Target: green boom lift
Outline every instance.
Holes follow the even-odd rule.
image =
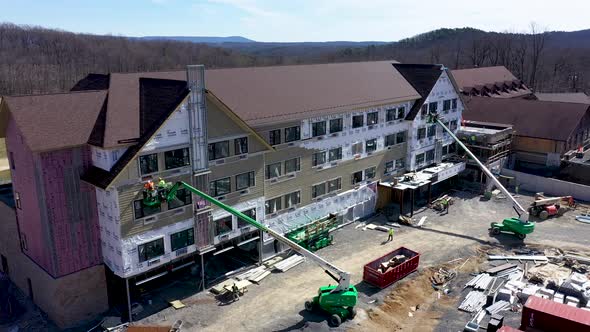
[[[337,282],[337,284],[320,287],[316,296],[310,301],[305,301],[305,309],[309,311],[320,309],[330,315],[329,323],[334,326],[339,326],[344,319],[352,319],[356,314],[355,305],[357,304],[358,294],[356,288],[350,284],[350,273],[342,270],[315,254],[282,235],[278,233],[248,216],[219,201],[184,182],[177,182],[168,189],[165,196],[167,201],[175,200],[177,190],[183,187],[200,197],[248,223],[272,236],[279,241],[287,245],[296,252],[312,260],[325,270],[325,272]]]
[[[491,234],[496,235],[505,232],[513,234],[521,239],[525,239],[526,235],[532,233],[535,228],[535,223],[528,220],[529,216],[527,210],[524,209],[484,164],[479,161],[475,155],[456,137],[452,131],[443,124],[438,117],[438,113],[430,113],[428,122],[433,123],[438,123],[457,143],[478,165],[481,169],[494,183],[512,202],[513,208],[519,217],[507,218],[500,222],[492,222],[489,229]]]

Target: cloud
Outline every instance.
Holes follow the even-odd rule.
[[[281,16],[279,12],[263,8],[264,7],[262,3],[258,1],[254,0],[208,0],[209,3],[227,5],[231,6],[249,14],[249,15],[263,17],[274,17]]]

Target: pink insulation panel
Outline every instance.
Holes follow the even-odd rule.
[[[10,119],[7,128],[6,139],[7,151],[10,157],[12,182],[16,204],[16,209],[23,251],[27,255],[39,265],[47,271],[54,274],[55,272],[52,262],[52,253],[50,239],[48,235],[48,225],[43,225],[41,221],[38,187],[35,177],[35,159],[34,155],[27,145],[22,135],[12,119]]]
[[[39,153],[31,152],[14,123],[11,119],[8,125],[6,143],[15,166],[12,172],[14,195],[20,199],[20,208],[16,207],[21,236],[26,242],[24,251],[27,255],[54,277],[66,275],[101,263],[99,231],[95,192],[94,187],[80,180],[80,176],[91,164],[90,148],[86,146]]]
[[[90,166],[91,160],[90,148],[87,146],[40,153],[40,159],[47,214],[47,222],[51,225],[53,241],[56,253],[56,266],[58,275],[65,275],[101,263],[100,238],[95,189],[90,185],[80,180],[80,175]]]

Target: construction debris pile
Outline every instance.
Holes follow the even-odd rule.
[[[552,256],[543,255],[537,252],[529,250],[518,252],[513,256],[493,255],[488,255],[488,261],[504,261],[504,263],[494,266],[473,276],[465,285],[464,289],[470,289],[463,301],[459,304],[458,309],[473,314],[473,319],[468,323],[478,325],[486,314],[495,315],[506,310],[518,312],[527,299],[533,295],[590,311],[588,304],[590,297],[590,281],[587,274],[590,259],[583,256],[557,254]]]
[[[408,258],[402,254],[400,254],[392,257],[391,259],[381,262],[377,270],[382,273],[386,273],[389,269],[399,265],[407,260]]]
[[[456,272],[452,270],[449,270],[444,268],[440,268],[438,271],[434,272],[432,276],[431,275],[430,280],[432,284],[435,289],[439,289],[440,287],[444,287],[447,283],[456,277]]]

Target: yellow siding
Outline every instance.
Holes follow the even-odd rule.
[[[263,154],[258,154],[260,155],[250,156],[244,160],[211,167],[210,181],[227,177],[231,177],[231,193],[225,196],[224,203],[232,205],[258,198],[264,195],[264,163]],[[249,188],[249,192],[246,194],[240,194],[236,189],[235,175],[245,173],[251,171],[255,171],[255,186]],[[212,209],[217,209],[217,206]]]
[[[358,160],[341,161],[337,166],[323,169],[312,168],[312,154],[318,150],[298,148],[286,148],[274,153],[265,153],[265,165],[297,157],[301,157],[300,167],[301,171],[296,173],[296,177],[276,183],[272,183],[268,180],[265,181],[265,189],[264,191],[266,199],[272,198],[296,191],[301,189],[301,205],[312,203],[311,192],[312,185],[324,182],[331,179],[341,177],[342,191],[347,191],[354,187],[351,183],[351,179],[352,173],[366,169],[373,166],[377,166],[375,180],[383,178],[386,162],[405,157],[406,147],[405,143],[391,147],[393,149],[378,152],[368,157]]]
[[[134,216],[133,201],[143,198],[142,194],[143,186],[142,182],[137,184],[118,188],[119,202],[121,222],[121,235],[123,238],[142,233],[153,229],[157,229],[167,225],[191,218],[193,214],[191,205],[184,206],[184,212],[180,214],[175,213],[181,208],[167,211],[167,205],[163,204],[161,213],[154,215],[158,217],[157,221],[145,224],[143,220],[135,220]],[[174,183],[180,181],[191,183],[192,174],[187,174],[174,177],[166,178],[166,181]]]

